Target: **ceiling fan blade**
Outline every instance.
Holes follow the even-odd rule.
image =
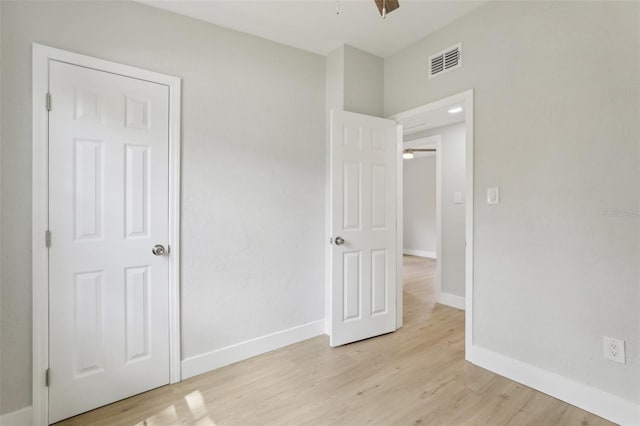
[[[399,1],[397,0],[374,0],[381,16],[383,16],[383,1],[384,3],[385,8],[386,6],[386,13],[388,14],[393,11],[399,8]]]

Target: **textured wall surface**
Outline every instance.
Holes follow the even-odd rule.
[[[640,402],[640,214],[640,2],[490,2],[404,50],[385,59],[385,114],[396,113],[474,88],[475,138],[474,261],[474,338],[477,345],[633,401]],[[429,80],[425,68],[428,55],[462,41],[463,45],[463,68]],[[602,336],[614,336],[627,341],[627,365],[616,364],[603,358]],[[485,204],[486,187],[500,186],[502,201],[497,207]]]
[[[182,354],[185,358],[323,318],[324,236],[324,138],[325,66],[323,57],[131,2],[1,2],[2,14],[2,134],[2,286],[0,414],[31,404],[31,45],[32,41],[183,78],[182,119]]]

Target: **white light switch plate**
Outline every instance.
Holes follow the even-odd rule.
[[[462,199],[462,192],[455,192],[454,195],[454,203],[457,204],[462,204],[463,200]]]
[[[500,203],[500,194],[499,187],[489,187],[491,188],[487,188],[487,204],[492,205],[496,205]]]

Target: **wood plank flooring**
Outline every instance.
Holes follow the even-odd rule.
[[[464,312],[435,303],[435,261],[408,256],[404,260],[404,327],[395,333],[332,349],[326,336],[318,337],[171,385],[159,388],[64,421],[58,425],[196,425],[200,426],[225,425],[479,425],[607,425],[611,423],[591,414],[468,363],[464,359]]]

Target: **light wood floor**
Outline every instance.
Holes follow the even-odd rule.
[[[334,349],[330,348],[326,336],[318,337],[172,385],[148,392],[64,421],[59,425],[284,425],[537,425],[606,425],[610,422],[468,363],[464,359],[464,312],[435,303],[435,261],[407,256],[404,260],[404,304],[405,326],[397,332]]]

